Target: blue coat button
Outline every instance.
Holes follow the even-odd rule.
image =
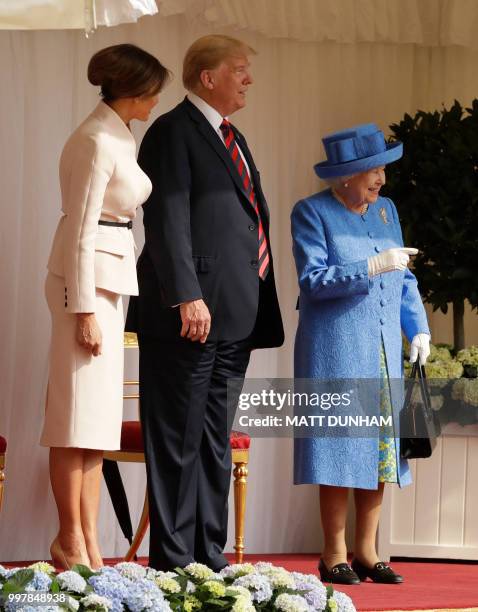
[[[372,238],[373,238],[373,233],[369,231],[368,234],[369,237]]]
[[[340,278],[341,282],[346,282],[347,278],[344,276],[343,276]]]
[[[385,320],[384,318],[380,318],[380,324],[383,325],[385,324]]]
[[[360,279],[364,279],[365,278],[365,274],[364,273],[360,273],[359,276]]]
[[[384,284],[383,279],[380,283],[380,288],[383,289],[385,288],[385,282]]]
[[[330,283],[336,283],[336,279],[335,278],[331,278],[330,281]]]
[[[383,308],[386,304],[386,301],[383,299],[380,300],[380,304]]]
[[[377,246],[375,246],[374,249],[377,253],[380,252],[380,248]]]
[[[327,280],[322,280],[321,283],[324,287],[325,286],[328,284]]]

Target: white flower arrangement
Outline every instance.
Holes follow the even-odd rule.
[[[77,566],[56,576],[51,565],[40,562],[26,568],[6,569],[0,565],[0,594],[20,592],[35,593],[52,593],[51,603],[41,608],[47,612],[60,612],[66,610],[75,612],[195,612],[217,609],[223,612],[322,612],[357,612],[349,596],[323,585],[317,576],[291,572],[263,561],[254,565],[249,563],[230,565],[217,574],[203,564],[191,563],[184,569],[177,568],[175,572],[162,572],[133,563],[120,563],[113,567],[104,567],[95,572],[84,566]],[[35,612],[36,608],[26,604],[23,608],[15,607],[15,612]],[[53,597],[62,597],[60,604]],[[10,611],[8,602],[4,609]]]

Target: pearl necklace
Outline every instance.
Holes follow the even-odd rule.
[[[333,187],[331,190],[335,198],[348,210],[355,212],[351,207],[349,207]],[[366,203],[361,206],[359,214],[362,216],[367,212],[369,205]]]

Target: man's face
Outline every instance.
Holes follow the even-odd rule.
[[[212,104],[223,116],[227,116],[244,107],[246,103],[246,93],[250,84],[253,82],[250,72],[250,64],[246,56],[233,56],[223,61],[218,67],[213,70],[209,71],[210,95],[210,99]]]

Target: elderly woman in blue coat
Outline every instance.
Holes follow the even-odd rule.
[[[299,321],[295,344],[295,377],[302,379],[322,379],[333,380],[363,378],[379,381],[376,412],[397,415],[400,410],[402,395],[391,392],[390,380],[402,378],[402,330],[411,343],[411,360],[424,364],[429,353],[429,328],[415,277],[408,268],[409,256],[417,253],[416,249],[404,248],[397,210],[390,199],[380,196],[380,189],[385,183],[385,165],[401,158],[403,143],[386,144],[383,133],[372,123],[331,134],[323,140],[327,161],[315,165],[315,171],[330,187],[297,203],[292,214],[293,248],[300,288]],[[294,447],[294,484],[320,484],[320,506],[324,537],[324,548],[319,566],[322,580],[344,584],[357,584],[369,577],[375,582],[390,583],[402,582],[403,578],[377,556],[375,541],[385,481],[403,486],[411,482],[408,463],[400,457],[399,440],[380,429],[376,437],[339,437],[327,435],[296,439]],[[347,564],[345,529],[349,488],[354,490],[356,517],[354,556],[351,566]]]

